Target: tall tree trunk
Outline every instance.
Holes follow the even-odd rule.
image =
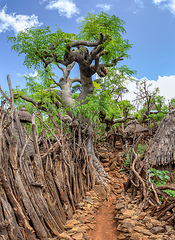
[[[89,156],[92,156],[92,161],[94,168],[96,180],[96,183],[104,185],[106,185],[106,182],[108,182],[110,178],[108,174],[105,171],[102,165],[96,155],[94,149],[94,135],[93,126],[92,124],[88,127],[87,132],[87,152]]]

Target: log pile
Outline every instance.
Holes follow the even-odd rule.
[[[10,107],[6,110],[5,101],[1,101],[0,112],[0,239],[26,239],[30,240],[39,239],[51,239],[55,237],[59,239],[59,235],[64,229],[64,225],[66,220],[71,218],[75,210],[78,203],[95,184],[95,176],[90,155],[89,157],[84,147],[73,143],[65,135],[64,137],[52,117],[51,119],[56,130],[56,134],[49,126],[42,122],[43,127],[41,136],[40,147],[38,143],[38,137],[36,129],[34,116],[32,116],[32,128],[31,135],[27,133],[26,129],[22,124],[14,104],[13,94],[9,77],[8,80],[11,97],[8,97],[3,93]],[[47,131],[52,135],[52,142],[48,140]],[[28,143],[33,150],[29,151]],[[42,156],[40,149],[42,145]],[[42,121],[39,115],[38,118]]]

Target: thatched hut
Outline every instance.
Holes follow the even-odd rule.
[[[127,125],[127,126],[124,131],[128,138],[129,136],[133,137],[136,132],[136,135],[139,135],[141,133],[148,132],[148,129],[143,127],[144,126],[141,126],[137,120],[132,120],[128,122]]]
[[[150,140],[148,149],[147,149],[144,160],[147,167],[159,168],[163,167],[163,169],[167,169],[174,164],[175,164],[175,110],[169,112],[162,120],[154,137]]]
[[[22,107],[20,111],[18,111],[18,116],[20,120],[21,123],[31,123],[32,121],[32,116],[31,115],[25,107]]]

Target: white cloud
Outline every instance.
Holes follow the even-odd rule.
[[[165,2],[165,0],[154,0],[152,1],[156,4],[162,3],[160,2]]]
[[[38,76],[38,72],[36,71],[32,72],[34,73],[27,73],[21,74],[23,73],[17,73],[16,75],[19,77],[26,77],[24,76],[37,77]]]
[[[173,0],[172,2],[171,0],[170,7],[171,11],[174,15],[175,13],[175,0]]]
[[[82,16],[76,19],[76,20],[79,24],[81,20],[82,22],[84,19],[84,17]]]
[[[138,14],[136,13],[140,12],[140,9],[141,11],[144,7],[144,5],[143,0],[134,0],[131,5],[132,11],[134,14]]]
[[[11,30],[12,30],[16,33],[25,29],[28,28],[35,26],[39,26],[43,23],[39,23],[38,18],[38,17],[34,15],[34,14],[30,16],[26,15],[17,15],[16,13],[8,14],[6,12],[7,8],[5,5],[2,10],[0,12],[0,33],[5,32]]]
[[[173,14],[175,14],[175,0],[153,0],[154,3],[163,9],[167,9]]]
[[[104,11],[109,11],[111,9],[111,5],[109,4],[97,4],[96,7],[100,8]]]
[[[55,1],[51,1],[46,7],[46,9],[50,10],[54,10],[57,9],[60,15],[65,16],[68,18],[71,18],[73,14],[74,15],[79,13],[79,9],[76,7],[75,3],[74,3],[70,0],[53,0]]]
[[[171,98],[175,98],[175,90],[174,92],[175,86],[175,75],[171,75],[173,76],[162,76],[164,77],[159,76],[157,81],[153,80],[149,80],[149,82],[153,85],[150,88],[150,90],[154,90],[157,87],[159,87],[160,92],[159,94],[165,97],[167,101],[173,99]],[[129,82],[127,86],[128,90],[129,88],[129,93],[125,94],[123,98],[128,100],[133,101],[134,100],[136,95],[133,93],[136,92],[136,82]]]

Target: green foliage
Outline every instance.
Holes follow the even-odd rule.
[[[123,164],[124,168],[125,168],[129,167],[130,163],[130,160],[132,157],[133,156],[132,147],[129,147],[125,153],[124,154],[124,160]],[[137,150],[136,155],[137,153],[138,158],[143,154],[147,147],[146,145],[139,144]]]
[[[153,183],[157,186],[164,185],[170,180],[170,173],[169,171],[165,171],[159,170],[152,168],[151,167],[148,171],[149,174],[150,172],[150,175],[152,183]]]
[[[147,147],[146,145],[139,144],[137,150],[137,154],[140,156],[143,154]]]
[[[128,153],[124,153],[124,157],[123,166],[124,168],[128,168],[130,165],[130,160],[131,152],[131,148],[130,148]]]
[[[101,62],[109,64],[115,59],[119,57],[128,58],[128,51],[131,47],[131,45],[127,39],[123,39],[123,35],[126,33],[124,27],[124,22],[114,15],[110,16],[102,11],[100,14],[88,14],[83,21],[79,29],[80,31],[78,35],[63,32],[59,27],[53,34],[48,26],[44,26],[37,28],[33,27],[21,32],[15,37],[8,37],[8,41],[14,42],[13,43],[12,49],[16,51],[19,55],[24,54],[25,56],[24,64],[29,68],[33,67],[38,73],[36,77],[26,76],[25,78],[27,83],[26,88],[22,90],[16,89],[16,94],[20,96],[22,95],[28,97],[41,104],[40,107],[46,107],[48,112],[54,116],[57,111],[61,111],[61,114],[64,115],[68,109],[64,106],[59,109],[55,107],[54,102],[59,99],[57,94],[59,84],[56,81],[57,76],[54,67],[60,67],[58,64],[58,60],[64,60],[64,56],[67,50],[66,45],[67,43],[72,44],[74,40],[97,41],[100,37],[101,32],[106,40],[100,47],[104,51],[110,52],[101,56],[100,61]],[[122,117],[122,111],[126,108],[133,109],[129,102],[124,102],[119,105],[117,103],[120,94],[126,92],[126,81],[135,73],[125,66],[108,68],[108,74],[99,85],[98,81],[94,81],[94,87],[95,89],[92,95],[87,96],[82,102],[78,102],[78,95],[81,90],[81,86],[78,84],[73,86],[72,91],[72,97],[75,101],[73,108],[75,116],[82,115],[91,121],[99,122],[98,118],[100,111],[107,113],[107,117],[111,118],[113,117],[117,118]],[[24,100],[19,100],[19,108],[24,104]],[[27,108],[31,108],[31,103],[27,103]],[[45,119],[48,117],[42,112]],[[49,66],[46,62],[50,62]]]
[[[129,111],[133,109],[133,107],[130,103],[129,101],[123,101],[119,102],[115,99],[119,96],[120,96],[120,92],[118,91],[118,87],[120,87],[120,89],[124,89],[124,80],[117,76],[116,72],[115,75],[110,75],[110,74],[103,79],[103,82],[99,79],[94,81],[93,83],[94,87],[94,91],[92,95],[87,96],[85,100],[80,103],[77,103],[77,107],[74,110],[75,115],[81,114],[85,117],[89,118],[91,122],[94,121],[99,123],[98,119],[100,111],[101,112],[105,112],[107,118],[121,118],[125,109],[128,108]],[[110,84],[110,76],[112,80],[113,84]],[[110,73],[114,74],[114,71],[110,71]]]
[[[90,41],[97,41],[99,38],[99,33],[102,32],[104,36],[108,36],[108,40],[103,43],[102,46],[103,47],[105,51],[109,51],[111,52],[107,55],[103,55],[102,59],[104,63],[107,63],[116,58],[120,56],[123,56],[124,58],[128,58],[127,50],[131,49],[131,45],[127,39],[123,39],[123,34],[126,33],[124,26],[125,22],[123,21],[119,18],[114,15],[113,16],[109,16],[109,15],[103,12],[99,13],[101,14],[92,14],[88,13],[84,20],[80,21],[81,22],[81,26],[79,27],[80,31],[78,37],[85,40]]]
[[[10,41],[14,43],[12,47],[12,49],[19,53],[17,54],[19,55],[23,53],[25,54],[24,66],[25,65],[29,68],[33,67],[38,70],[39,69],[43,68],[44,64],[41,60],[41,58],[45,56],[46,53],[51,55],[52,57],[54,52],[57,55],[59,59],[63,59],[65,51],[65,46],[66,44],[71,42],[71,41],[75,36],[74,34],[70,34],[63,32],[59,27],[55,33],[51,33],[50,27],[46,26],[41,26],[40,28],[32,27],[18,33],[17,37],[8,37],[8,41]]]
[[[156,120],[157,120],[158,125],[160,122],[165,116],[168,112],[168,107],[165,103],[165,97],[158,95],[154,97],[154,105],[156,109],[158,112],[155,114],[150,114],[148,117],[149,119],[152,118]]]
[[[169,104],[175,108],[175,98],[172,98],[169,103]]]
[[[99,89],[95,89],[92,95],[87,96],[86,99],[81,102],[77,102],[77,107],[73,110],[76,117],[79,113],[80,114],[85,117],[89,119],[90,121],[99,122],[99,115],[100,111],[107,113],[107,117],[111,118],[114,117],[121,117],[121,112],[119,108],[117,106],[115,100],[111,99],[111,94],[107,91],[102,91]]]
[[[142,122],[144,115],[145,114],[147,109],[145,108],[143,108],[139,111],[134,113],[134,117],[140,122]]]
[[[118,105],[120,109],[121,109],[124,116],[125,117],[127,117],[129,112],[134,109],[133,105],[131,105],[130,101],[126,100],[122,100],[118,102]]]
[[[150,173],[151,181],[153,183],[157,186],[166,185],[170,180],[170,173],[169,171],[165,171],[154,169],[155,168],[151,168],[147,171]],[[162,190],[165,192],[169,194],[170,196],[175,197],[175,191],[173,190]],[[161,198],[160,200],[162,200]]]
[[[76,92],[72,94],[73,99],[76,100],[77,100],[77,99],[79,96],[80,95]]]

